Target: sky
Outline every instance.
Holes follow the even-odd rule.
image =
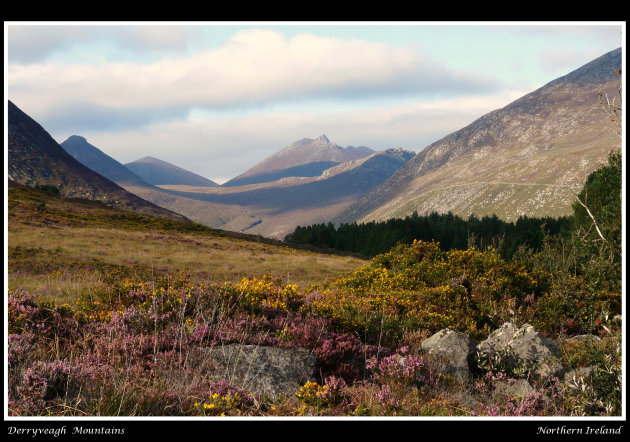
[[[341,22],[202,22],[120,22],[5,22],[5,96],[43,126],[58,143],[76,134],[123,164],[150,155],[220,183],[236,176],[295,141],[324,135],[340,146],[367,146],[375,150],[400,147],[417,152],[452,132],[618,47],[625,41],[625,22],[509,22],[505,23]]]

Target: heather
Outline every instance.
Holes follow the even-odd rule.
[[[560,315],[568,306],[543,305],[545,295],[556,289],[552,279],[540,272],[503,261],[493,249],[482,251],[443,252],[436,243],[416,242],[376,257],[370,265],[333,282],[302,288],[269,275],[233,283],[193,283],[186,274],[169,275],[149,281],[134,281],[111,274],[108,290],[86,294],[72,305],[36,300],[32,293],[16,291],[9,292],[9,408],[12,415],[70,415],[74,416],[117,415],[199,416],[416,415],[608,415],[620,412],[620,327],[603,310],[614,306],[607,297],[585,312],[589,319],[570,329],[570,318]],[[473,386],[464,386],[436,370],[419,345],[425,337],[446,326],[464,330],[481,339],[505,319],[535,323],[546,335],[596,333],[601,343],[566,345],[563,360],[569,367],[597,367],[590,379],[576,378],[573,384],[560,383],[556,377],[534,377],[531,366],[509,371],[501,368],[500,360],[478,365]],[[289,348],[306,348],[315,356],[317,377],[303,385],[295,394],[277,398],[259,397],[229,382],[212,377],[212,365],[202,357],[201,348],[225,346],[232,343]],[[531,380],[535,390],[520,399],[493,394],[499,381],[512,382],[524,378]]]

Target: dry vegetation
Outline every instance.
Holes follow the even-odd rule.
[[[244,277],[261,277],[265,274],[281,277],[285,282],[301,286],[315,283],[356,269],[367,262],[358,258],[322,254],[226,236],[220,232],[201,226],[183,228],[187,223],[167,222],[152,225],[155,219],[118,212],[122,218],[115,218],[116,212],[94,203],[65,200],[53,195],[20,186],[10,187],[9,240],[9,289],[24,289],[34,293],[43,299],[71,302],[86,291],[102,289],[105,285],[104,279],[111,271],[123,271],[133,276],[149,280],[169,274],[187,273],[194,282],[238,282]]]

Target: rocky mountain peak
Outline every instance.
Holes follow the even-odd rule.
[[[342,163],[366,157],[374,153],[372,149],[365,147],[346,149],[329,140],[327,135],[323,134],[315,139],[305,138],[292,143],[277,153],[257,164],[242,174],[223,184],[225,187],[273,181],[286,177],[308,177],[319,176],[324,170]]]
[[[331,142],[330,141],[326,136],[327,135],[323,134],[317,139],[318,143],[323,143],[327,144]]]

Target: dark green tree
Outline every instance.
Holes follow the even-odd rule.
[[[577,239],[578,257],[582,272],[588,280],[596,281],[604,287],[613,290],[620,290],[621,278],[622,201],[621,197],[622,187],[622,157],[619,149],[610,153],[608,157],[608,164],[601,166],[588,176],[587,180],[574,205],[574,212],[575,232]]]

